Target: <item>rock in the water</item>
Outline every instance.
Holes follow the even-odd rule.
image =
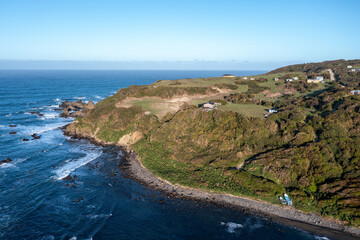
[[[25,138],[23,138],[23,141],[29,141],[29,139]]]
[[[16,132],[11,132],[8,134],[12,135],[16,134]]]
[[[60,117],[65,117],[66,118],[70,116],[70,114],[67,108],[64,108],[62,114],[61,112]]]
[[[0,165],[4,163],[10,163],[12,160],[9,158],[4,159],[6,160],[2,160],[0,161]]]
[[[69,175],[64,178],[61,180],[74,181],[74,179]]]
[[[34,111],[32,111],[28,112],[28,113],[39,116],[40,117],[44,116],[45,115],[38,112]]]
[[[32,139],[40,139],[41,137],[41,136],[36,134],[37,133],[35,133],[30,136],[34,138]]]
[[[18,126],[14,124],[10,124],[10,125],[7,126],[9,127],[14,127]]]

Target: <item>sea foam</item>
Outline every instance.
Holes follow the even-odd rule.
[[[78,168],[82,166],[83,166],[99,157],[101,155],[101,151],[100,150],[98,151],[93,151],[86,154],[87,155],[81,158],[76,161],[72,161],[68,162],[64,165],[58,169],[54,171],[56,175],[52,177],[55,178],[53,179],[60,180],[66,177],[72,172]]]
[[[241,224],[231,222],[225,223],[226,222],[221,222],[221,225],[225,225],[227,228],[227,232],[231,233],[235,233],[235,230],[239,228],[243,228],[243,225]]]

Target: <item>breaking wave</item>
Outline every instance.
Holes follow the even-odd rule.
[[[231,222],[225,223],[226,222],[221,222],[221,225],[223,225],[227,227],[227,232],[231,233],[235,233],[235,230],[239,228],[243,228],[243,225],[241,224]]]
[[[99,157],[101,155],[101,151],[99,149],[98,151],[94,151],[86,154],[87,155],[75,161],[71,161],[66,163],[65,165],[54,171],[56,175],[52,177],[55,178],[53,179],[60,180],[66,177],[72,172],[78,168],[82,166],[83,166]]]

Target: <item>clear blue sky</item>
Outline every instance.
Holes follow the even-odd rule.
[[[291,1],[261,0],[257,1],[223,0],[169,0],[165,1],[155,0],[58,0],[0,0],[0,60],[56,60],[95,61],[153,61],[157,62],[168,61],[211,61],[249,63],[247,62],[272,65],[299,62],[309,62],[343,58],[348,59],[360,58],[360,0],[343,1],[339,0],[307,0]]]

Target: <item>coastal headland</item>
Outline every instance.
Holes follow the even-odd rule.
[[[114,95],[89,108],[66,127],[65,134],[78,138],[85,138],[102,145],[118,145],[127,155],[121,167],[132,177],[145,184],[174,195],[244,209],[313,232],[340,239],[352,239],[360,236],[359,162],[360,130],[360,97],[353,91],[359,88],[359,72],[348,70],[347,65],[360,66],[360,60],[339,60],[319,63],[294,65],[278,69],[263,75],[173,80],[160,80],[151,85],[130,87],[120,90]],[[293,202],[292,206],[282,205],[279,199],[284,193],[288,194]]]

